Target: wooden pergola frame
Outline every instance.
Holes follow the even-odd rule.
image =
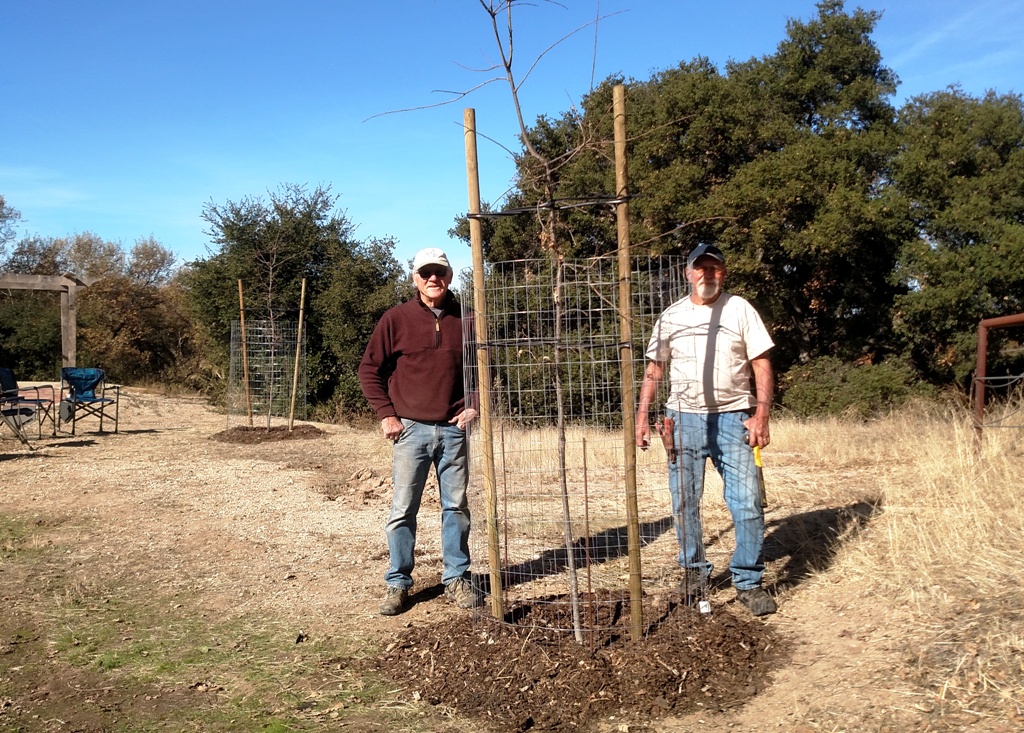
[[[0,273],[0,289],[55,291],[60,293],[61,303],[61,320],[62,366],[67,367],[76,366],[77,349],[76,345],[77,331],[77,322],[76,291],[91,284],[71,274],[54,276],[46,275],[25,275]]]

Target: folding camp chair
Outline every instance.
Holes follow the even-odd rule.
[[[112,420],[114,424],[114,434],[118,429],[119,405],[119,385],[107,385],[103,369],[93,368],[63,367],[61,371],[61,392],[58,418],[61,424],[71,423],[71,434],[75,435],[76,425],[79,420],[89,417],[97,417],[99,421],[99,432],[104,432],[103,419]]]
[[[54,387],[48,385],[28,387],[20,387],[12,369],[0,368],[0,388],[6,400],[12,400],[15,404],[5,404],[6,409],[18,409],[22,426],[32,419],[36,419],[37,425],[38,437],[41,438],[44,425],[48,420],[51,426],[51,436],[56,437],[56,415],[57,407]],[[31,417],[25,410],[31,411]]]
[[[22,427],[23,423],[35,417],[32,408],[20,406],[19,401],[16,394],[10,396],[6,393],[0,393],[0,422],[9,427],[24,445],[32,449]]]

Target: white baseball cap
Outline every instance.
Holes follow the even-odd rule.
[[[425,248],[417,252],[414,258],[412,267],[413,272],[417,272],[424,267],[430,265],[440,265],[445,267],[450,272],[452,272],[452,268],[446,255],[440,248]]]

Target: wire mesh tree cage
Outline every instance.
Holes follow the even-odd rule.
[[[306,353],[305,334],[299,335],[300,328],[297,322],[274,320],[245,321],[244,334],[240,319],[232,322],[229,374],[226,395],[228,427],[244,426],[269,428],[280,425],[287,425],[292,413],[294,391],[294,418],[306,420]]]
[[[608,257],[574,261],[538,260],[491,263],[486,266],[485,288],[495,506],[487,503],[481,432],[475,425],[471,447],[470,499],[475,528],[471,539],[475,581],[493,592],[489,556],[500,562],[500,614],[486,607],[479,610],[477,619],[535,629],[538,635],[584,641],[622,633],[629,607],[624,443],[618,261]],[[636,456],[639,539],[643,554],[643,601],[645,618],[658,618],[667,603],[678,603],[682,574],[671,499],[667,487],[665,449],[657,445]],[[657,316],[687,292],[684,258],[667,257],[633,261],[631,314],[633,375],[638,384],[643,378],[645,349]],[[467,318],[466,363],[476,363],[473,327]],[[497,533],[482,531],[489,511],[496,520]],[[476,375],[467,379],[467,394],[474,390]]]

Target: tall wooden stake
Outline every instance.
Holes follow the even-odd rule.
[[[476,133],[475,110],[467,107],[464,111],[464,131],[469,201],[469,223],[472,251],[475,337],[476,341],[478,403],[483,460],[483,477],[486,501],[486,524],[490,577],[490,598],[492,615],[499,620],[503,615],[503,591],[501,582],[500,553],[497,513],[497,502],[490,390],[490,374],[481,222],[477,216],[481,211]]]
[[[249,381],[247,354],[246,327],[245,328],[243,289],[242,280],[238,279],[238,289],[240,309],[240,325],[242,345],[243,375],[243,379],[248,421],[248,426],[253,428],[253,419]]]
[[[642,638],[644,626],[636,472],[634,367],[632,350],[631,265],[628,211],[628,183],[626,150],[625,89],[622,84],[613,88],[614,140],[616,179],[616,197],[619,201],[616,205],[618,252],[619,288],[621,395],[621,407],[623,418],[623,430],[630,601],[630,629],[634,641]]]
[[[300,364],[300,360],[304,314],[304,304],[306,285],[306,279],[302,278],[301,285],[300,304],[297,333],[295,358],[293,376],[290,410],[288,426],[289,433],[293,428],[294,416]]]

